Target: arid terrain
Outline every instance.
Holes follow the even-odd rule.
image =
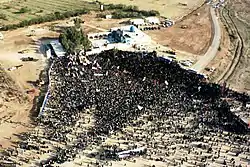
[[[230,40],[226,39],[226,43],[230,42],[230,45],[227,44],[227,46],[222,43],[221,48],[224,53],[223,60],[220,61],[220,63],[225,62],[226,66],[220,66],[218,70],[219,72],[221,69],[221,74],[215,81],[222,83],[226,82],[228,86],[234,89],[242,92],[246,92],[250,93],[250,87],[249,78],[250,74],[249,63],[250,59],[249,58],[249,32],[250,34],[249,27],[249,16],[248,7],[244,8],[243,6],[247,6],[249,5],[247,1],[233,1],[229,0],[226,4],[228,4],[220,12],[221,20],[226,30],[225,34],[228,34],[229,39]],[[228,59],[233,61],[228,61],[231,63],[226,63],[225,60]]]
[[[211,43],[212,31],[210,16],[209,7],[208,5],[205,5],[185,18],[180,22],[169,28],[164,28],[160,30],[147,31],[146,33],[151,36],[154,40],[162,45],[171,47],[171,48],[188,52],[197,55],[201,55],[205,53]]]
[[[198,0],[177,0],[179,1],[173,0],[154,0],[156,1],[150,0],[130,0],[128,4],[128,1],[126,0],[118,0],[120,1],[114,0],[100,0],[100,2],[107,3],[121,4],[130,5],[135,5],[139,7],[139,9],[146,10],[156,10],[160,12],[162,16],[173,19],[179,19],[191,12],[200,6],[204,3],[204,1]],[[93,2],[93,0],[89,0],[87,1]]]
[[[9,1],[1,0],[0,13],[6,16],[6,18],[4,19],[0,19],[0,25],[17,23],[21,21],[30,19],[47,14],[53,13],[56,12],[64,12],[69,11],[86,8],[91,9],[97,9],[100,7],[96,4],[90,4],[83,0],[73,0],[75,1],[64,0],[56,2],[52,0],[51,1],[33,0],[15,0]],[[24,10],[23,12],[21,11]]]
[[[41,28],[39,33],[37,30],[37,36],[28,37],[29,29],[21,29],[10,32],[3,33],[6,39],[0,42],[0,48],[2,48],[0,52],[0,61],[1,69],[0,73],[5,78],[1,78],[1,102],[0,109],[1,113],[0,116],[1,120],[0,127],[0,142],[3,147],[7,147],[11,145],[10,141],[14,141],[17,139],[15,135],[26,130],[32,126],[30,118],[32,114],[33,110],[34,100],[39,94],[39,88],[34,84],[39,78],[41,72],[45,67],[45,59],[39,50],[40,43],[39,39],[39,35],[45,35],[48,31],[42,32]],[[35,62],[22,62],[20,59],[23,57],[27,57],[29,56],[39,60]],[[27,50],[27,53],[17,53],[23,50]],[[15,66],[20,66],[19,68],[15,69]]]
[[[249,28],[250,26],[249,22],[250,20],[249,5],[249,1],[242,0],[232,1],[230,0],[228,6],[227,6],[230,12],[230,15],[235,23],[238,32],[241,39],[240,39],[242,43],[242,50],[240,54],[240,57],[239,62],[235,68],[235,69],[231,76],[229,77],[228,84],[233,88],[240,91],[246,91],[250,94],[250,65],[249,67],[250,60],[250,56],[249,49],[250,43],[249,36],[250,32]]]

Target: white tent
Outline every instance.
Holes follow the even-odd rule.
[[[144,25],[145,23],[143,19],[131,19],[130,22],[130,24],[135,25]]]
[[[146,20],[148,23],[153,24],[160,24],[160,22],[159,18],[155,17],[147,17]]]

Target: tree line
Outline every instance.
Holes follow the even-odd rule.
[[[109,5],[104,5],[104,9],[107,10],[113,10],[112,14],[112,18],[118,19],[125,18],[140,17],[138,18],[153,16],[158,16],[161,14],[158,11],[154,10],[148,10],[150,11],[142,10],[138,10],[140,9],[136,6],[131,5],[115,4],[107,4]],[[105,14],[102,13],[97,16],[100,17],[105,18]]]
[[[89,10],[85,9],[78,9],[80,10],[68,11],[67,11],[63,13],[57,12],[50,14],[45,15],[30,19],[31,20],[24,20],[17,24],[11,24],[3,26],[0,29],[0,31],[4,31],[13,30],[15,29],[24,27],[36,24],[40,24],[41,23],[55,21],[77,16],[89,13]]]
[[[6,31],[24,27],[36,24],[40,24],[41,23],[55,21],[77,16],[89,13],[89,9],[84,8],[82,9],[78,9],[61,13],[62,12],[56,12],[49,14],[48,14],[27,20],[24,20],[19,23],[15,24],[3,25],[5,26],[0,27],[0,31]],[[140,9],[136,6],[119,4],[106,4],[108,5],[104,5],[104,10],[111,10],[113,18],[118,19],[123,18],[140,17],[157,16],[161,14],[157,11],[153,10],[148,11],[144,10],[138,10]],[[97,17],[105,17],[105,11],[97,15]],[[1,16],[0,14],[0,19],[7,19],[6,15],[2,14]],[[25,12],[26,10],[27,9],[22,9],[24,10],[20,12]]]

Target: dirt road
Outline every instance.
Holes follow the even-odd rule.
[[[217,16],[216,15],[215,11],[212,7],[210,8],[211,16],[213,24],[214,35],[213,40],[211,45],[207,51],[192,67],[192,68],[198,72],[200,72],[213,60],[216,55],[217,52],[220,45],[221,33],[220,27]]]

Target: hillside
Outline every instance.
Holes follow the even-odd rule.
[[[6,147],[13,146],[13,143],[10,142],[9,139],[12,139],[12,141],[15,141],[19,138],[15,135],[17,134],[26,131],[28,127],[26,123],[29,123],[29,111],[28,98],[26,98],[24,94],[20,91],[20,89],[13,80],[3,69],[4,68],[0,68],[0,148],[2,147]]]
[[[24,100],[24,96],[20,91],[15,83],[1,67],[0,65],[0,67],[0,102],[0,115],[2,111],[3,112],[5,107],[9,104],[13,102],[18,103],[22,103]]]

